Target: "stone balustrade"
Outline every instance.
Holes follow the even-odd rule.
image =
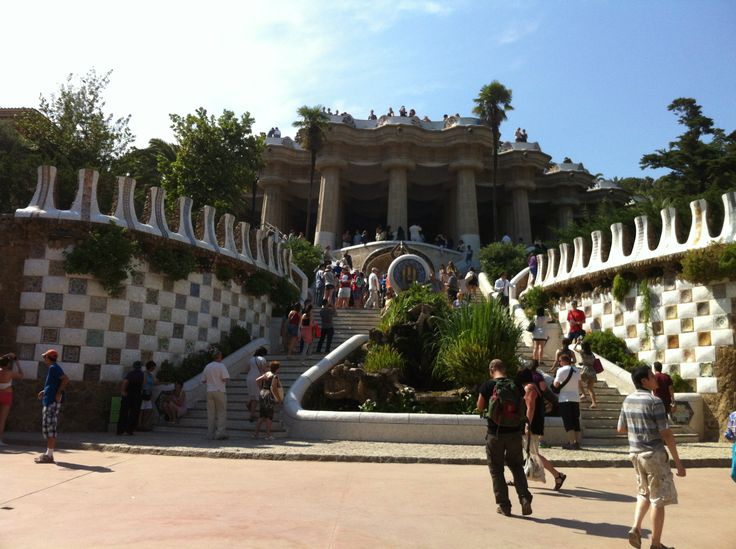
[[[103,224],[114,224],[135,231],[157,236],[211,251],[282,277],[286,277],[301,289],[305,286],[304,274],[292,262],[292,252],[265,230],[251,228],[249,224],[244,222],[235,223],[235,217],[227,212],[217,221],[215,208],[206,204],[197,215],[196,229],[192,216],[193,200],[187,197],[177,198],[173,228],[166,216],[166,192],[158,187],[151,187],[148,192],[142,218],[138,218],[134,204],[135,178],[117,177],[117,187],[111,215],[101,213],[97,198],[98,172],[91,169],[79,169],[78,187],[75,199],[69,210],[58,209],[55,200],[56,168],[52,166],[40,166],[38,170],[38,179],[34,195],[29,205],[15,212],[15,218],[41,218],[78,221]],[[255,234],[256,250],[251,250],[251,233]]]
[[[646,215],[635,218],[633,239],[629,238],[629,228],[620,222],[611,225],[610,232],[594,231],[589,239],[581,237],[575,238],[572,245],[563,242],[558,249],[550,249],[547,253],[538,255],[538,274],[535,280],[529,282],[530,286],[540,286],[545,287],[573,281],[578,278],[605,271],[613,272],[644,261],[660,260],[698,248],[703,248],[713,243],[730,243],[736,241],[736,191],[722,194],[724,216],[722,226],[712,235],[708,227],[709,205],[703,198],[691,202],[692,221],[687,238],[681,243],[677,237],[679,220],[675,208],[666,208],[661,210],[662,229],[659,235],[655,235]]]

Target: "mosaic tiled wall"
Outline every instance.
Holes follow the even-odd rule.
[[[651,315],[649,325],[645,324],[641,297],[636,287],[631,290],[622,303],[616,302],[610,293],[578,298],[578,305],[586,314],[586,330],[600,330],[611,329],[615,335],[625,340],[629,349],[638,353],[639,359],[647,362],[660,361],[663,365],[663,371],[670,373],[679,373],[683,379],[695,381],[695,388],[700,393],[713,393],[718,391],[717,379],[713,375],[713,364],[716,358],[716,347],[733,345],[736,328],[736,282],[725,282],[708,286],[695,285],[683,280],[675,280],[650,286]],[[567,320],[570,298],[560,305],[559,319],[566,334],[569,330]]]
[[[113,298],[94,280],[87,276],[66,274],[63,265],[63,250],[39,246],[31,248],[24,265],[22,292],[20,298],[21,324],[17,329],[17,353],[25,373],[32,377],[36,376],[41,353],[50,347],[58,350],[64,371],[72,380],[120,380],[124,370],[136,360],[178,360],[187,354],[203,349],[220,340],[236,324],[244,326],[253,337],[268,337],[271,314],[271,304],[267,296],[255,297],[243,293],[241,287],[234,283],[223,283],[210,273],[192,273],[187,280],[173,281],[149,270],[145,263],[139,264],[137,272],[128,282],[122,295]]]

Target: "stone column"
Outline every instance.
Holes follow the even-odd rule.
[[[514,225],[514,233],[513,237],[514,243],[518,242],[520,238],[528,245],[532,243],[531,227],[530,220],[528,200],[528,193],[526,187],[518,187],[513,189],[512,194],[512,201]]]
[[[560,204],[557,206],[558,210],[558,223],[560,228],[565,228],[572,224],[573,220],[573,206],[569,204]]]
[[[288,231],[289,227],[283,226],[284,222],[284,208],[283,187],[288,181],[275,177],[269,177],[263,178],[258,182],[263,191],[263,199],[261,217],[261,223],[267,223],[278,228],[283,232]]]
[[[381,166],[389,171],[389,182],[387,202],[387,218],[386,223],[394,233],[400,225],[408,237],[408,218],[407,195],[408,189],[407,174],[408,170],[414,169],[415,165],[413,162],[403,159],[392,159],[383,163]]]
[[[450,169],[457,172],[456,199],[456,245],[461,240],[466,244],[471,244],[474,254],[473,258],[477,263],[478,252],[480,245],[478,214],[475,180],[475,173],[483,168],[482,163],[471,161],[462,161],[451,164]]]
[[[329,246],[334,250],[336,246],[336,240],[339,236],[338,231],[338,216],[341,205],[340,200],[340,169],[346,166],[346,162],[336,159],[322,159],[316,164],[321,174],[317,221],[314,244],[325,248]]]

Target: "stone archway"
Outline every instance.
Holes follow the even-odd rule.
[[[392,261],[401,255],[408,254],[414,254],[425,260],[429,266],[432,272],[436,271],[433,261],[424,253],[416,249],[406,242],[391,242],[367,256],[361,267],[362,272],[367,273],[375,266],[381,272],[387,272],[388,268]]]

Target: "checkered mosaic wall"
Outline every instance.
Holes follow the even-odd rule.
[[[118,380],[134,360],[154,360],[159,364],[165,359],[177,361],[184,356],[218,342],[236,324],[244,326],[253,337],[267,337],[271,316],[271,304],[267,296],[257,298],[243,293],[239,285],[220,281],[210,273],[192,273],[187,280],[172,281],[157,273],[149,272],[146,263],[139,264],[137,273],[129,279],[122,295],[113,299],[91,276],[67,275],[64,270],[63,250],[39,247],[30,251],[24,266],[23,291],[21,295],[22,324],[17,331],[17,353],[25,374],[35,378],[41,353],[48,348],[56,348],[66,374],[73,380]]]
[[[716,358],[716,347],[733,345],[736,326],[736,282],[721,283],[708,286],[695,285],[683,280],[674,280],[666,283],[650,286],[651,317],[648,329],[644,322],[641,297],[636,287],[632,289],[622,303],[615,302],[610,292],[578,299],[579,306],[586,314],[586,330],[600,330],[611,329],[615,335],[625,340],[629,349],[638,353],[639,359],[647,362],[660,361],[665,372],[679,374],[685,379],[696,380],[697,391],[701,393],[717,392],[717,380],[713,375],[713,364]],[[560,305],[559,318],[564,333],[569,333],[567,314],[570,300]]]

